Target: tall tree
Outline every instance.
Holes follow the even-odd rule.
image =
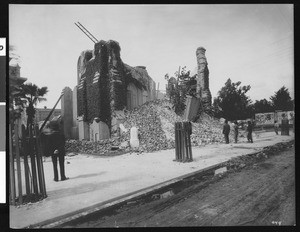
[[[241,86],[241,82],[240,81],[233,83],[230,78],[226,82],[224,87],[222,87],[218,94],[217,98],[214,99],[213,106],[215,110],[217,117],[222,117],[228,120],[245,119],[251,117],[253,113],[251,105],[251,99],[245,94],[251,89],[250,85],[245,86]]]
[[[265,99],[261,99],[263,100],[256,100],[254,104],[253,103],[254,113],[262,113],[273,112],[274,110],[274,106],[273,108],[272,102],[269,101]]]
[[[28,128],[33,124],[36,110],[35,107],[36,106],[38,102],[45,101],[44,95],[48,92],[48,88],[46,87],[39,88],[37,85],[31,83],[27,83],[22,85],[21,84],[22,94],[22,98],[26,100],[27,103],[26,108],[26,113],[28,117],[27,120],[27,128]]]
[[[292,100],[288,89],[284,86],[277,91],[276,91],[274,95],[270,97],[270,101],[271,100],[275,110],[277,110],[290,111],[294,109],[294,107],[293,100]]]
[[[15,86],[10,83],[9,84],[9,115],[10,123],[13,124],[15,120],[21,117],[21,113],[22,113],[26,105],[26,100],[22,99],[22,90],[19,86]]]
[[[44,101],[47,100],[43,97],[48,91],[47,87],[44,87],[40,88],[36,85],[31,83],[29,83],[21,85],[22,93],[22,98],[26,100],[27,128],[27,133],[29,136],[29,148],[28,152],[30,155],[31,163],[32,177],[34,193],[38,194],[37,172],[36,167],[36,159],[34,153],[34,141],[33,137],[34,123],[35,111],[36,113],[35,106],[36,106],[38,102]]]
[[[186,71],[186,66],[185,66],[180,70],[176,72],[175,73],[175,77],[169,77],[169,73],[165,75],[165,78],[168,82],[167,92],[173,105],[173,108],[176,113],[177,114],[181,116],[185,109],[185,103],[187,95],[196,96],[196,91],[195,87],[194,87],[196,83],[195,76],[190,76],[190,71]]]

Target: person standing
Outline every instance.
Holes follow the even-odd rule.
[[[234,135],[235,143],[237,143],[238,139],[238,125],[237,121],[234,121],[234,127],[233,125],[234,131]]]
[[[254,143],[253,142],[252,134],[253,128],[251,121],[248,121],[247,130],[248,134],[247,132],[247,136],[248,142]]]
[[[226,144],[229,144],[229,137],[230,127],[228,123],[228,120],[225,120],[225,122],[223,126],[223,132],[225,139]]]
[[[281,129],[281,135],[289,135],[289,121],[286,115],[287,114],[282,114]]]
[[[58,178],[57,159],[59,163],[61,180],[62,181],[69,179],[65,175],[65,169],[64,165],[65,157],[65,137],[63,132],[62,121],[61,117],[60,116],[58,117],[54,117],[49,123],[47,127],[48,128],[45,128],[41,134],[41,140],[43,145],[44,143],[44,154],[46,154],[46,156],[51,156],[53,165],[54,175],[54,181],[58,182]]]
[[[276,119],[274,122],[274,129],[277,136],[278,134],[279,124]]]

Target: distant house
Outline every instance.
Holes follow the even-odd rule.
[[[255,119],[256,125],[261,126],[273,125],[276,120],[279,124],[281,124],[283,117],[286,116],[289,121],[289,125],[290,123],[292,125],[294,122],[294,111],[285,111],[277,110],[279,111],[264,113],[256,113],[255,115]]]
[[[49,114],[52,109],[44,108],[36,108],[35,118],[35,122],[37,122],[37,123],[45,120]],[[61,109],[55,109],[52,114],[50,118],[49,119],[50,121],[53,117],[61,115]]]
[[[13,86],[19,86],[23,84],[27,79],[28,78],[22,77],[20,75],[20,70],[21,68],[18,63],[14,62],[14,60],[11,60],[9,63],[9,84]]]

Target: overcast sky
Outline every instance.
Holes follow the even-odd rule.
[[[205,47],[209,71],[209,82],[212,98],[216,97],[218,92],[229,77],[234,82],[241,81],[243,85],[251,85],[251,90],[247,93],[253,101],[265,98],[268,100],[283,85],[287,87],[294,99],[294,56],[293,5],[283,4],[279,5],[271,4],[212,5],[9,5],[9,44],[15,46],[16,52],[20,57],[21,75],[40,87],[48,86],[47,102],[40,103],[38,107],[46,106],[52,108],[60,95],[63,88],[69,86],[72,90],[77,84],[77,60],[82,50],[93,49],[94,43],[73,24],[78,21],[82,24],[99,40],[117,40],[121,47],[121,58],[124,62],[132,66],[145,65],[149,74],[160,88],[165,90],[166,81],[164,77],[167,72],[172,76],[179,67],[185,66],[194,73],[197,66],[195,51],[200,46]]]

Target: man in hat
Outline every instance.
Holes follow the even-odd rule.
[[[247,138],[248,142],[253,143],[252,133],[253,129],[253,126],[251,121],[248,121],[247,128]]]
[[[233,127],[234,129],[234,138],[236,144],[238,140],[238,123],[235,119]]]
[[[51,156],[53,165],[54,173],[54,181],[58,181],[57,159],[59,162],[61,181],[67,180],[68,179],[65,175],[65,169],[64,165],[65,157],[65,138],[63,132],[63,125],[62,127],[63,122],[61,116],[56,116],[47,124],[46,128],[42,131],[41,136],[41,140],[43,145],[44,153],[47,156]]]
[[[224,125],[223,124],[223,129],[222,133],[224,134],[225,142],[227,144],[229,144],[229,139],[230,127],[228,123],[228,121],[226,118]]]
[[[279,124],[276,119],[274,122],[274,129],[277,136],[278,134]]]

